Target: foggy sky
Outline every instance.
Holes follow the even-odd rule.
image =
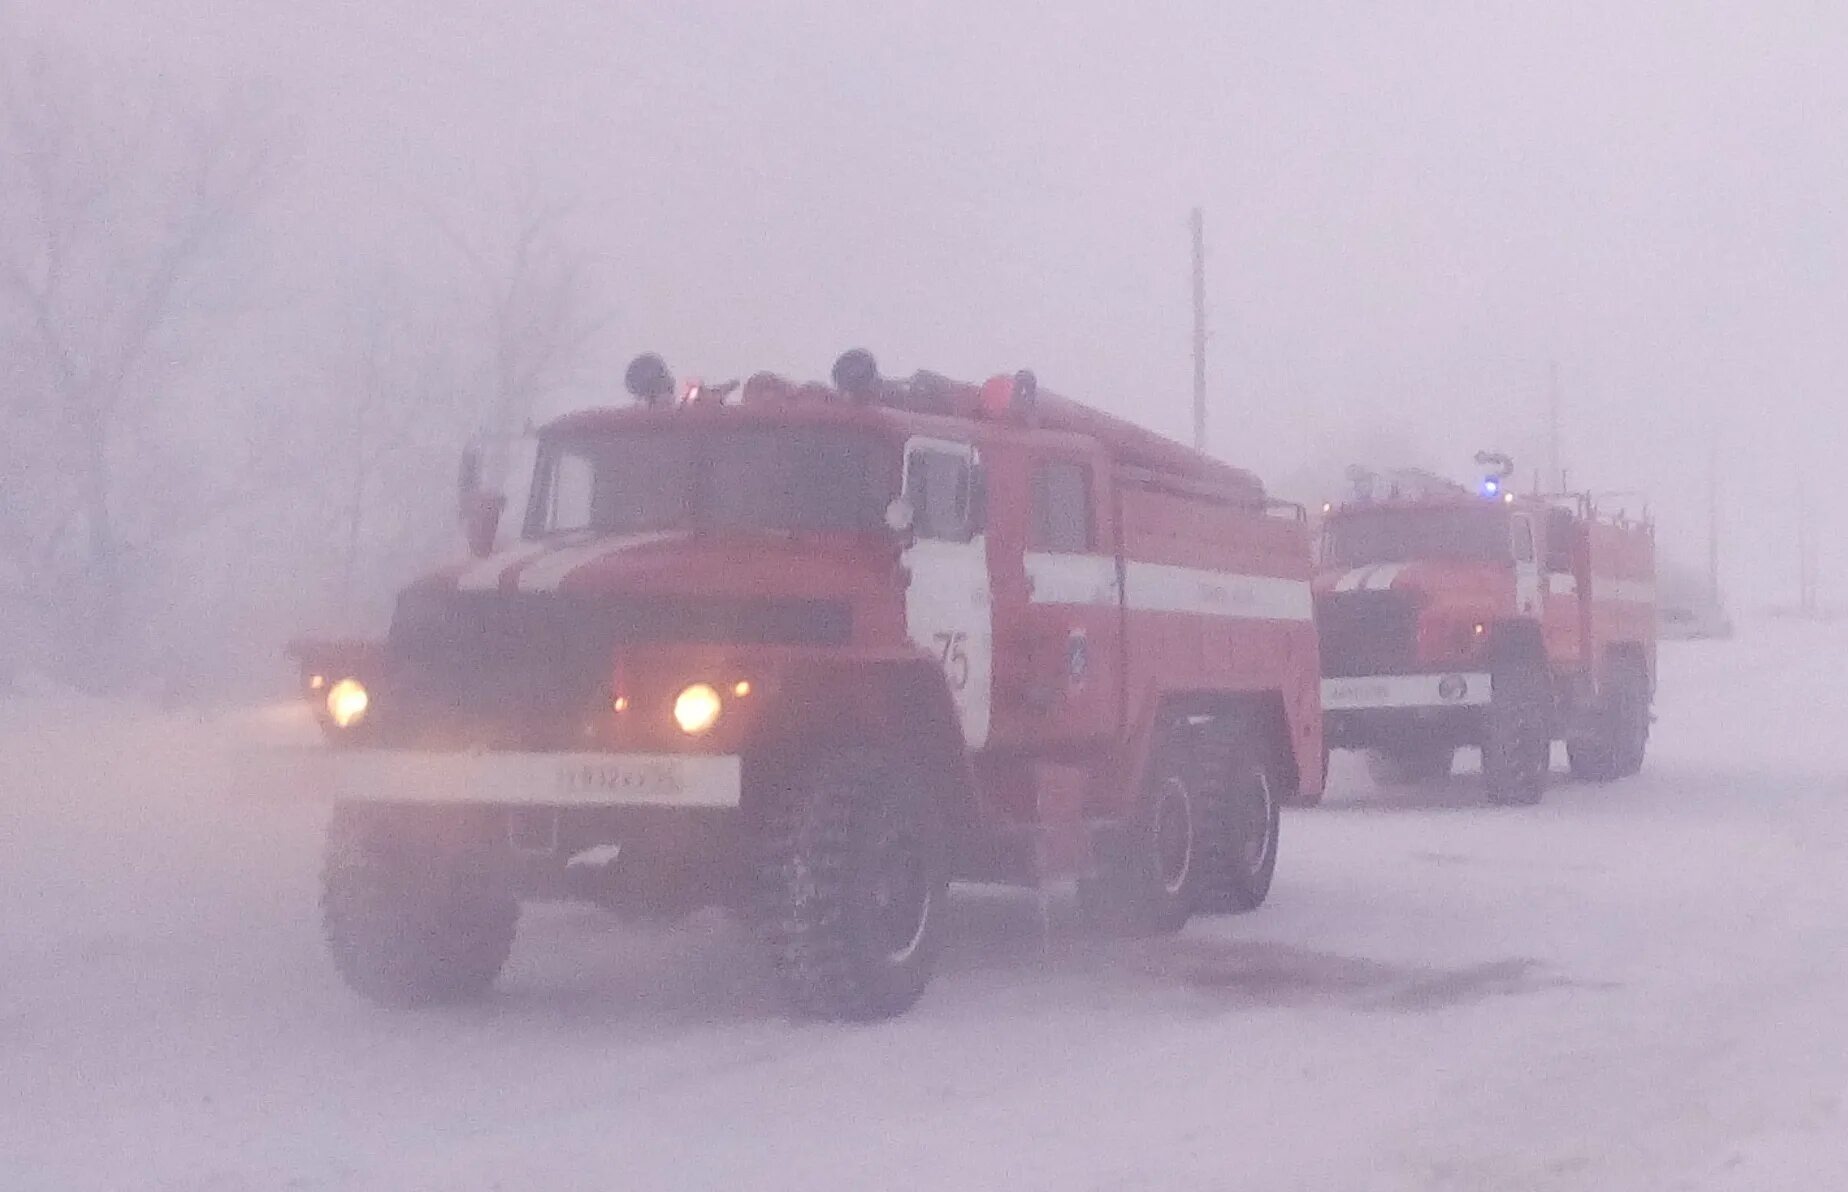
[[[221,0],[14,0],[26,23],[205,84],[262,79],[302,116],[302,152],[271,213],[282,272],[308,280],[339,256],[402,248],[410,200],[437,196],[458,211],[491,204],[524,167],[585,203],[579,227],[606,255],[617,313],[612,358],[655,348],[684,373],[726,377],[766,367],[820,377],[842,347],[867,345],[894,374],[921,367],[972,377],[1030,365],[1049,386],[1181,435],[1189,423],[1187,208],[1205,206],[1210,246],[1213,450],[1273,478],[1331,454],[1359,456],[1374,431],[1389,427],[1460,476],[1479,447],[1513,450],[1527,471],[1540,463],[1547,362],[1557,359],[1564,392],[1566,463],[1590,486],[1652,489],[1667,544],[1687,555],[1703,549],[1706,446],[1716,432],[1727,455],[1727,582],[1745,598],[1790,600],[1796,570],[1790,512],[1799,473],[1825,480],[1844,446],[1848,300],[1848,10],[1820,4],[1193,4],[817,3],[410,0],[229,4]],[[1839,596],[1848,516],[1824,507],[1823,589]]]

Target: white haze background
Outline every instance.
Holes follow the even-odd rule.
[[[1843,513],[1830,483],[1843,436],[1844,322],[1848,320],[1848,10],[1826,4],[1116,4],[690,2],[670,4],[387,0],[230,5],[204,0],[20,0],[0,9],[0,32],[180,96],[257,96],[277,158],[264,201],[204,275],[235,298],[237,314],[190,333],[183,387],[214,398],[167,407],[208,450],[247,442],[249,421],[280,424],[292,464],[266,492],[165,552],[141,599],[165,651],[143,642],[136,666],[206,675],[264,673],[290,630],[378,627],[393,587],[445,549],[454,451],[491,402],[481,285],[456,242],[492,257],[513,243],[520,204],[570,203],[556,230],[582,290],[571,310],[593,332],[530,396],[535,414],[619,396],[623,361],[654,348],[684,375],[731,376],[765,367],[818,377],[845,346],[867,345],[894,374],[920,367],[973,377],[1029,365],[1052,387],[1183,437],[1189,424],[1188,207],[1206,208],[1210,258],[1211,448],[1309,500],[1353,459],[1419,463],[1460,474],[1482,446],[1514,451],[1526,476],[1543,461],[1548,362],[1560,369],[1566,465],[1584,485],[1650,490],[1669,550],[1691,560],[1704,551],[1707,449],[1717,439],[1723,456],[1725,583],[1741,605],[1794,601],[1796,483],[1807,475],[1816,504],[1825,600],[1839,594]],[[314,414],[351,405],[365,342],[386,345],[386,420],[413,443],[378,468],[392,511],[348,534],[345,441]]]

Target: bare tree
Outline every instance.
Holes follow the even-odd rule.
[[[125,591],[134,554],[208,520],[240,491],[242,475],[211,483],[177,466],[165,451],[177,436],[169,408],[184,381],[177,363],[184,334],[215,317],[198,291],[251,216],[272,171],[272,121],[247,94],[226,94],[209,103],[188,103],[161,87],[103,68],[58,45],[10,36],[0,40],[0,346],[9,362],[0,420],[0,556],[6,569],[0,588],[60,641],[70,676],[91,684],[107,682],[119,642]]]
[[[482,429],[497,435],[515,434],[531,419],[544,398],[581,383],[596,353],[596,341],[611,321],[595,281],[596,258],[572,239],[570,223],[576,209],[571,201],[547,195],[530,170],[515,188],[510,229],[500,236],[465,235],[435,210],[428,212],[432,225],[462,259],[481,298],[481,312],[487,334],[487,391]]]
[[[469,433],[451,381],[454,347],[442,326],[402,275],[381,269],[358,285],[355,300],[345,306],[353,316],[336,363],[329,409],[337,424],[327,428],[327,441],[336,448],[328,455],[341,462],[328,478],[339,489],[327,504],[338,511],[338,544],[333,589],[339,619],[348,626],[355,620],[370,574],[363,557],[369,543],[419,555],[433,521],[447,527],[447,488],[429,491],[432,479],[452,465],[450,451]],[[434,502],[443,502],[437,519],[430,516]],[[432,448],[444,453],[432,460]]]

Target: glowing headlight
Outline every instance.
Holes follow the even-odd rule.
[[[329,716],[335,725],[343,729],[351,728],[363,718],[369,705],[369,695],[363,684],[352,678],[344,678],[332,685],[327,694],[326,705]]]
[[[682,690],[674,701],[673,716],[680,729],[688,735],[697,736],[709,731],[716,723],[722,711],[722,702],[719,693],[710,685],[703,683],[695,683]]]

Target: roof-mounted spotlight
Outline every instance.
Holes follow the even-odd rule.
[[[870,352],[864,349],[855,348],[842,353],[834,364],[830,375],[836,390],[855,404],[870,404],[878,397],[882,384],[876,360]]]
[[[740,399],[741,403],[748,405],[770,402],[789,402],[796,391],[787,380],[771,372],[761,371],[754,374],[743,383]]]
[[[650,407],[672,404],[675,394],[675,381],[662,358],[654,353],[644,353],[634,358],[625,372],[625,388],[639,403]]]
[[[914,412],[937,414],[948,414],[952,412],[952,395],[957,387],[955,383],[940,374],[920,369],[903,385],[904,405]]]
[[[1011,404],[1017,416],[1028,426],[1037,425],[1037,407],[1038,387],[1036,375],[1030,369],[1021,369],[1014,375],[1012,385]]]

